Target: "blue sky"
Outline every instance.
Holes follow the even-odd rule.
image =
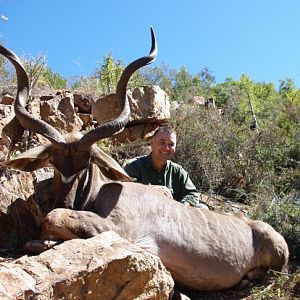
[[[157,36],[159,51],[156,65],[164,63],[175,69],[185,66],[193,75],[206,66],[210,69],[218,82],[223,82],[227,76],[238,80],[242,73],[249,75],[254,81],[273,82],[278,85],[280,79],[292,78],[300,89],[300,1],[296,0],[206,0],[190,0],[180,1],[154,0],[150,1],[136,0],[88,0],[84,1],[74,0],[0,0],[0,14],[9,20],[0,19],[0,27],[1,39],[5,45],[20,55],[35,55],[45,53],[50,67],[65,77],[91,75],[97,66],[95,61],[100,61],[111,51],[114,57],[128,63],[135,59],[148,53],[150,46],[150,26],[153,25]]]

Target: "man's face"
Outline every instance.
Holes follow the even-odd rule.
[[[152,139],[150,144],[152,149],[152,159],[166,162],[168,160],[172,159],[174,155],[176,148],[176,137],[175,133],[170,133],[166,131],[158,131]]]

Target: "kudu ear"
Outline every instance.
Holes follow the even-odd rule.
[[[30,150],[26,151],[21,154],[16,158],[6,162],[1,162],[0,165],[2,166],[24,171],[30,172],[36,170],[40,168],[46,167],[50,165],[50,154],[49,156],[51,146],[52,145],[48,144],[46,145],[45,145],[30,149]]]
[[[134,181],[134,179],[130,177],[116,161],[111,157],[106,154],[100,149],[96,146],[92,146],[91,157],[91,162],[92,162],[98,165],[104,175],[108,178],[112,180],[130,181]]]

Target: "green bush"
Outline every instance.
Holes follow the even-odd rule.
[[[181,108],[180,114],[173,116],[172,122],[176,129],[178,137],[178,145],[175,160],[186,168],[198,189],[202,191],[221,195],[243,201],[251,199],[266,186],[272,186],[278,195],[287,195],[295,185],[299,169],[290,168],[288,155],[291,148],[285,142],[285,138],[281,134],[280,128],[272,127],[265,127],[258,130],[251,130],[249,126],[237,124],[232,120],[230,115],[219,115],[216,110],[208,110],[192,105]]]
[[[272,299],[277,300],[281,299],[284,300],[288,300],[299,299],[300,293],[300,269],[295,272],[291,274],[282,273],[278,272],[269,272],[273,275],[271,283],[269,281],[267,286],[263,285],[264,286],[255,286],[251,291],[251,295],[246,299],[253,300],[263,300]]]

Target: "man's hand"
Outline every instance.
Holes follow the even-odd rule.
[[[191,205],[187,200],[186,202],[182,203],[187,206],[191,206],[199,209],[206,209],[210,210],[209,209],[207,205],[203,203],[199,203],[195,205]]]

